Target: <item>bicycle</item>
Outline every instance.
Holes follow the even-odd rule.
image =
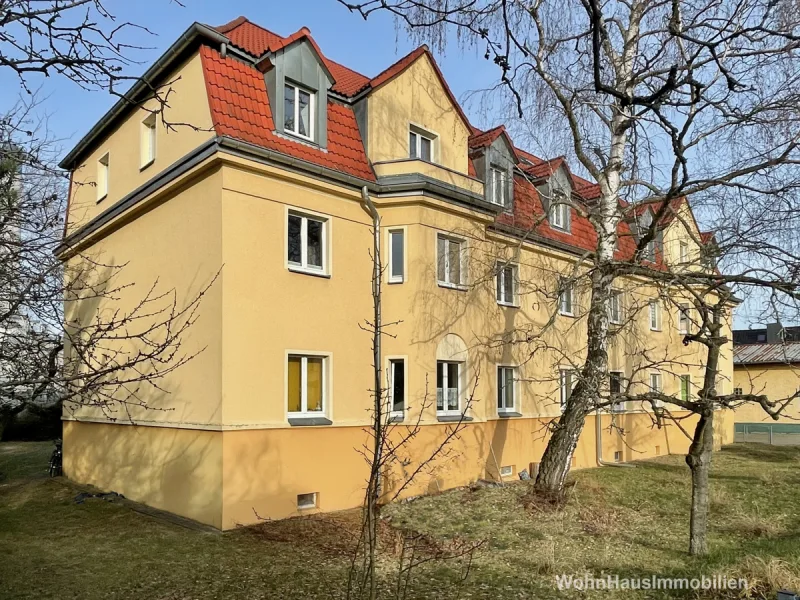
[[[50,459],[48,471],[50,477],[57,477],[62,475],[62,440],[58,439],[54,441],[55,447]]]

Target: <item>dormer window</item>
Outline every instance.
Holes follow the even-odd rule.
[[[286,83],[284,87],[284,132],[312,141],[314,137],[314,114],[315,94],[296,85]]]
[[[550,206],[549,217],[551,227],[564,231],[570,231],[570,219],[571,217],[570,206],[562,200],[556,199]]]
[[[505,170],[493,166],[490,170],[491,184],[491,195],[490,199],[492,203],[501,206],[508,206],[508,197],[507,174]]]
[[[415,127],[411,127],[409,134],[409,158],[414,159],[420,159],[429,162],[433,162],[434,158],[433,154],[434,142],[435,136],[423,131]]]

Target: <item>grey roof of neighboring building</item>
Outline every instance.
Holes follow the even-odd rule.
[[[788,343],[756,344],[734,345],[734,365],[761,364],[789,364],[800,363],[800,342],[786,342]]]

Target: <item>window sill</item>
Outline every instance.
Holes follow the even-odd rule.
[[[108,196],[108,194],[104,194],[104,195],[96,200],[97,205],[98,204],[105,200]]]
[[[394,285],[406,283],[404,279],[390,279],[386,282],[390,285]]]
[[[154,162],[155,159],[151,159],[150,161],[140,166],[139,171],[141,172],[145,170],[151,166]]]
[[[459,414],[455,415],[447,415],[437,414],[437,422],[459,422],[463,421],[466,422],[473,421],[473,417],[471,417]]]
[[[285,130],[275,131],[280,134],[287,139],[308,145],[313,147],[319,149],[319,144],[311,137],[304,136],[300,134],[293,132]]]
[[[462,284],[455,284],[438,281],[438,286],[442,288],[451,289],[458,291],[467,291],[467,286]]]
[[[520,308],[520,304],[518,303],[510,303],[501,301],[497,301],[497,304],[504,307],[509,308]]]
[[[298,416],[294,417],[289,417],[288,421],[291,426],[323,426],[332,425],[332,421],[324,416]]]
[[[560,233],[571,234],[571,230],[568,228],[560,227],[551,223],[550,226],[553,230],[560,232]]]
[[[650,331],[656,332],[660,332],[663,330],[659,328],[652,328],[651,326]]]
[[[394,414],[389,416],[388,423],[392,424],[401,423],[404,421],[404,415],[400,414]]]
[[[314,276],[316,277],[330,279],[331,275],[323,271],[316,270],[302,267],[289,265],[288,270],[295,273]]]
[[[559,311],[559,315],[568,317],[575,318],[575,314],[571,312],[565,312]]]
[[[501,418],[514,418],[523,417],[522,413],[517,412],[513,411],[498,411],[498,417]]]

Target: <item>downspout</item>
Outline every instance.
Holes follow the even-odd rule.
[[[373,318],[373,361],[374,367],[375,413],[374,424],[376,445],[374,451],[374,464],[380,465],[382,459],[383,433],[381,364],[382,366],[381,331],[382,322],[381,309],[381,280],[382,268],[380,256],[380,227],[381,219],[377,209],[371,199],[367,186],[362,186],[361,194],[372,218],[373,238],[373,274],[372,289],[374,313]],[[380,495],[381,488],[379,476],[375,488],[375,500],[377,501]]]
[[[628,463],[607,462],[603,460],[602,447],[602,433],[601,410],[597,409],[595,417],[596,419],[596,461],[598,466],[622,467],[629,468],[635,468],[636,465]]]

